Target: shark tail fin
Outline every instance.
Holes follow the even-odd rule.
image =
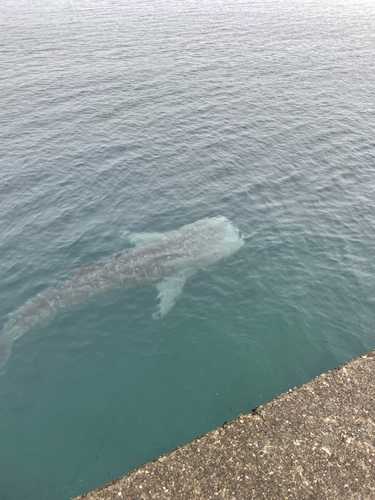
[[[4,367],[8,360],[10,356],[12,347],[13,341],[9,339],[1,339],[0,342],[0,376],[4,371]]]

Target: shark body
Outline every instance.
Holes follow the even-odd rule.
[[[100,260],[90,265],[83,266],[74,270],[74,276],[54,289],[48,288],[29,300],[10,315],[9,319],[0,333],[0,367],[6,363],[10,355],[13,342],[35,325],[42,324],[51,319],[59,309],[81,302],[91,296],[103,293],[125,285],[156,285],[159,293],[159,306],[153,316],[155,319],[163,316],[170,311],[178,299],[187,279],[201,269],[233,254],[244,245],[244,241],[238,229],[225,216],[203,219],[166,233],[141,233],[134,235],[131,239],[137,246]]]

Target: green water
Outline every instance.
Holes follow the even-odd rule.
[[[0,325],[6,325],[7,315],[41,292],[71,278],[73,270],[129,247],[129,233],[170,231],[203,218],[224,215],[241,229],[247,241],[239,251],[195,274],[187,282],[175,307],[159,321],[152,318],[158,302],[156,287],[123,287],[60,311],[49,325],[35,327],[16,340],[0,381],[0,498],[6,500],[71,498],[95,488],[298,385],[375,347],[374,181],[375,163],[373,84],[375,80],[375,9],[371,1],[278,1],[230,3],[219,0],[173,2],[169,0],[126,2],[104,0],[53,2],[24,0],[0,5],[0,140]]]

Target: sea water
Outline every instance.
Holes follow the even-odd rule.
[[[122,287],[60,311],[49,324],[32,328],[16,341],[0,382],[0,498],[6,500],[46,500],[75,497],[111,480],[282,393],[375,347],[375,139],[374,83],[375,79],[375,7],[372,0],[306,0],[199,1],[195,0],[94,0],[3,0],[0,13],[0,329],[7,323],[7,315],[41,292],[72,277],[72,270],[128,248],[131,233],[167,232],[206,217],[225,216],[240,229],[246,243],[238,252],[196,273],[187,282],[175,307],[159,320],[153,319],[158,295],[155,287]]]

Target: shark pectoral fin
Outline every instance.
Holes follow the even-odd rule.
[[[133,245],[138,246],[148,243],[152,241],[164,238],[164,235],[160,233],[133,233],[128,235],[128,238]]]
[[[178,300],[183,288],[187,278],[188,277],[180,275],[176,275],[164,279],[156,285],[158,290],[158,297],[160,301],[157,309],[153,315],[153,319],[159,319],[170,311]]]

